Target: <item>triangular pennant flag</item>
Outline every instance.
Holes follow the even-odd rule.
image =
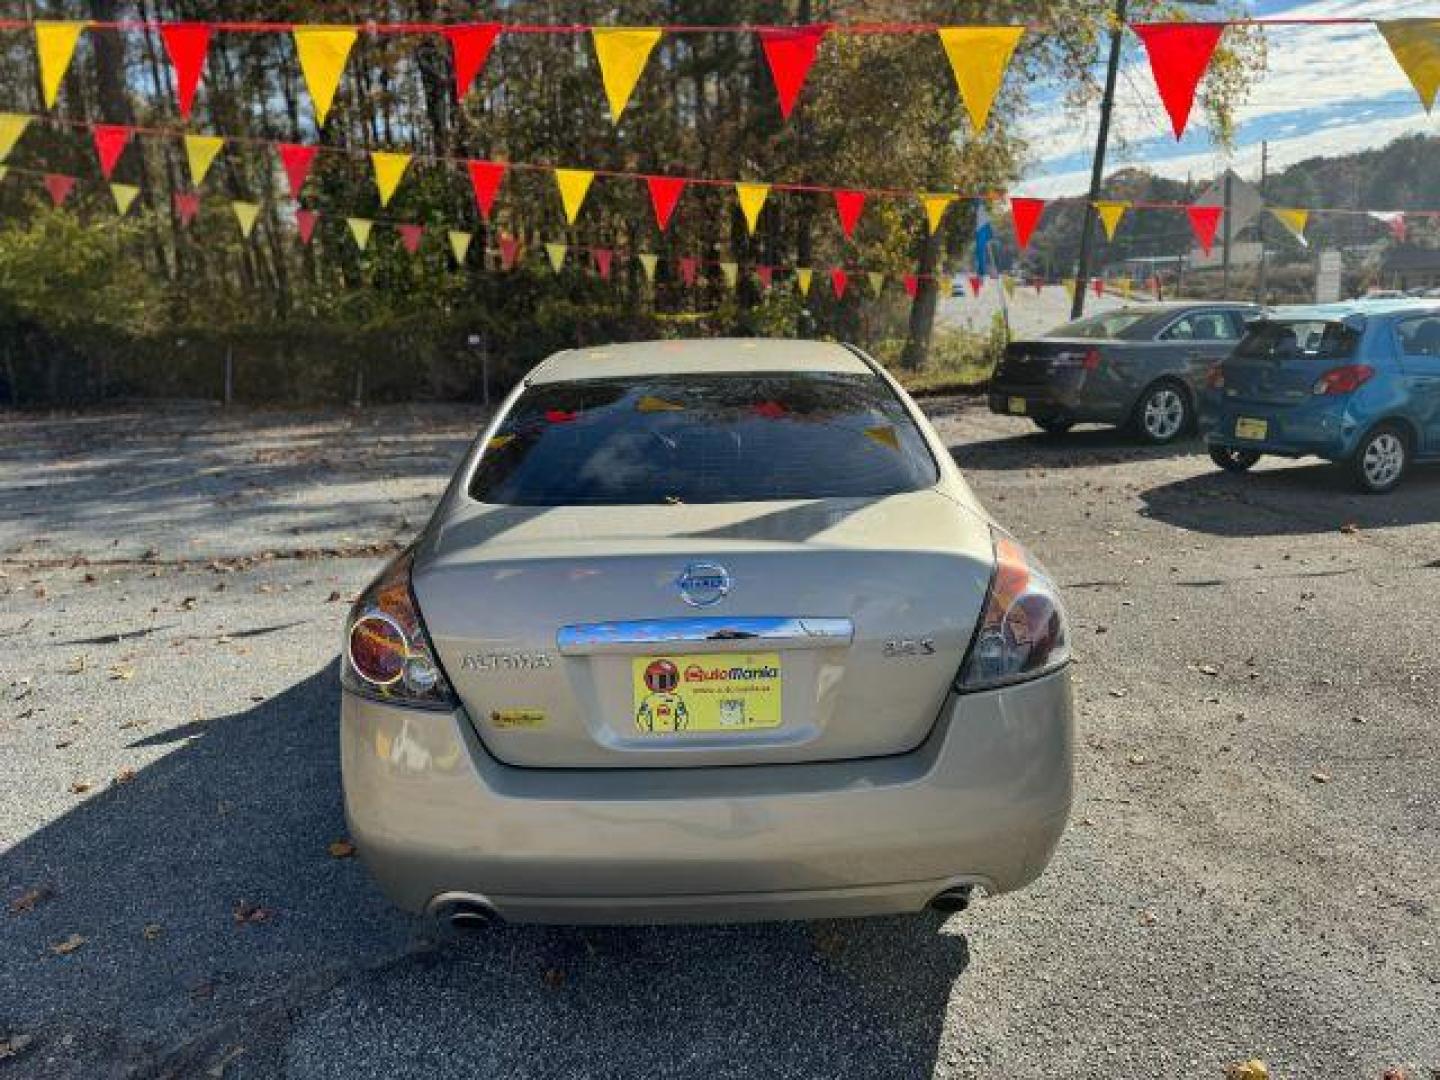
[[[882,294],[885,280],[885,276],[884,272],[872,271],[867,274],[867,278],[871,287],[872,293],[876,298]]]
[[[725,261],[720,263],[720,267],[723,279],[727,287],[734,289],[738,282],[738,264],[732,261]]]
[[[1045,200],[1036,198],[1012,197],[1010,201],[1012,218],[1018,247],[1022,252],[1027,249],[1035,228],[1038,224],[1046,206]]]
[[[929,234],[933,235],[939,228],[950,205],[956,201],[956,196],[948,194],[923,194],[919,197],[925,212]]]
[[[489,221],[498,191],[509,165],[503,162],[472,160],[466,163],[477,205],[484,220]]]
[[[837,300],[843,298],[848,286],[848,274],[842,267],[835,267],[830,270],[829,276],[832,286],[832,290]]]
[[[103,177],[109,181],[123,151],[133,134],[133,128],[121,125],[95,124],[92,129],[92,135]]]
[[[618,123],[644,69],[652,50],[663,34],[659,28],[610,28],[592,27],[592,40],[601,71],[602,80],[610,108],[612,124]]]
[[[807,297],[811,288],[813,276],[813,270],[809,267],[797,267],[795,271],[797,288],[802,296]]]
[[[488,59],[489,54],[501,30],[500,23],[471,23],[444,27],[443,32],[451,47],[457,101],[463,100]]]
[[[654,284],[658,259],[656,255],[652,253],[638,253],[637,258],[640,263],[647,282]]]
[[[1076,292],[1077,283],[1075,278],[1066,278],[1062,280],[1062,285],[1068,298],[1073,300]]]
[[[197,215],[200,207],[200,198],[198,194],[193,192],[174,193],[173,201],[177,217],[181,226],[188,226]]]
[[[1431,111],[1440,85],[1440,19],[1411,18],[1391,20],[1377,20],[1376,26],[1386,40],[1397,62],[1411,82],[1427,112]]]
[[[679,261],[681,276],[686,286],[694,286],[698,275],[699,260],[694,257],[682,257]]]
[[[748,234],[754,235],[758,223],[759,215],[767,199],[770,189],[770,184],[737,182],[735,187],[740,207],[746,223]]]
[[[1207,70],[1225,27],[1223,23],[1204,23],[1157,22],[1146,24],[1130,24],[1144,45],[1150,59],[1151,69],[1163,103],[1171,119],[1173,130],[1177,141],[1183,136],[1192,108],[1197,86]]]
[[[774,268],[770,265],[763,264],[755,266],[755,272],[761,286],[762,290],[768,290],[772,287]]]
[[[853,238],[854,230],[865,206],[866,194],[860,191],[836,190],[833,195],[843,234],[848,239]]]
[[[520,250],[520,242],[516,237],[509,235],[502,235],[499,241],[499,246],[502,270],[511,270],[515,266]]]
[[[1309,245],[1304,236],[1305,229],[1308,223],[1309,211],[1305,209],[1294,209],[1270,208],[1271,213],[1289,233],[1303,245]]]
[[[548,258],[553,271],[558,274],[561,270],[564,263],[568,245],[563,243],[547,242],[544,246]]]
[[[947,275],[941,275],[934,278],[937,294],[941,297],[949,297],[953,296],[954,290],[954,281]]]
[[[818,24],[787,28],[762,28],[757,31],[776,89],[783,118],[789,117],[815,58],[818,47],[829,29],[829,25]]]
[[[1132,297],[1133,291],[1133,285],[1131,281],[1127,276],[1119,279],[1117,283],[1118,288],[1123,298],[1128,300]]]
[[[207,24],[188,22],[162,23],[160,32],[175,74],[177,102],[182,117],[189,119],[193,106],[194,96],[202,75],[211,37],[211,27]]]
[[[0,113],[0,161],[6,160],[18,141],[28,127],[31,118],[26,115],[7,113]]]
[[[282,143],[277,145],[277,150],[286,174],[292,197],[298,199],[317,152],[318,147],[294,144]]]
[[[120,183],[110,183],[110,190],[119,214],[123,216],[135,201],[140,191],[139,186]]]
[[[318,212],[306,209],[298,209],[296,213],[297,232],[302,243],[308,245],[311,241],[319,216]]]
[[[237,200],[231,203],[233,211],[238,222],[242,237],[248,239],[252,234],[260,208],[257,203]]]
[[[423,226],[415,224],[398,224],[396,228],[403,246],[409,254],[413,255],[418,252],[423,236]]]
[[[1093,294],[1098,298],[1102,298],[1104,294],[1104,280],[1100,277],[1094,277],[1091,282]]]
[[[1208,256],[1211,252],[1217,230],[1224,212],[1224,207],[1217,205],[1195,205],[1185,208],[1193,232],[1204,254]]]
[[[358,35],[357,28],[342,26],[295,26],[292,32],[303,76],[312,100],[318,126],[323,126],[328,116],[350,52]]]
[[[567,224],[574,224],[594,177],[594,172],[590,170],[566,169],[556,168],[554,172],[555,178],[561,197]]]
[[[1370,211],[1369,216],[1385,224],[1389,229],[1394,239],[1399,243],[1405,243],[1408,232],[1408,228],[1404,213],[1397,211]]]
[[[962,26],[938,28],[937,32],[951,66],[957,86],[976,133],[984,128],[1014,52],[1025,32],[1024,26]]]
[[[370,156],[382,208],[388,206],[410,163],[412,156],[408,153],[381,151],[371,151]]]
[[[591,255],[592,261],[602,280],[610,281],[614,250],[607,248],[591,248]]]
[[[202,184],[216,157],[225,144],[224,138],[213,136],[187,135],[183,137],[185,151],[193,185],[198,187]]]
[[[465,263],[472,240],[472,234],[464,231],[450,230],[447,235],[451,250],[457,264],[461,265]]]
[[[902,280],[905,291],[912,301],[917,297],[919,286],[919,279],[917,275],[913,274],[905,274]]]
[[[363,251],[368,247],[373,225],[373,221],[369,219],[351,217],[347,217],[346,221],[350,232],[358,247]]]
[[[86,29],[87,23],[81,22],[39,20],[33,23],[44,102],[47,108],[53,108],[58,97],[59,88],[70,65],[81,33]]]
[[[1097,200],[1093,204],[1101,220],[1108,241],[1113,240],[1118,224],[1131,204],[1127,201],[1119,200]]]
[[[983,288],[984,280],[981,275],[971,273],[968,277],[968,282],[972,295],[977,298],[980,296]]]
[[[43,180],[45,186],[54,206],[58,208],[65,202],[75,185],[76,181],[74,177],[58,174],[45,174]]]
[[[657,223],[662,232],[667,230],[679,199],[686,185],[686,179],[660,176],[646,176],[646,182]]]

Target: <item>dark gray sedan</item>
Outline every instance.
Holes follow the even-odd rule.
[[[1157,445],[1171,442],[1194,428],[1197,402],[1211,367],[1228,356],[1244,333],[1245,322],[1261,312],[1255,305],[1219,302],[1202,304],[1190,302],[1128,307],[1061,326],[1039,338],[1011,343],[990,384],[989,405],[993,412],[1031,417],[1045,432],[1062,434],[1079,422],[1097,422],[1130,428],[1142,440]]]

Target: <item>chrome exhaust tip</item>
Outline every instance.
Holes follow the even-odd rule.
[[[930,901],[929,906],[932,910],[942,913],[951,914],[961,912],[967,909],[970,902],[973,886],[965,885],[950,888],[942,891]]]
[[[426,907],[426,914],[438,922],[459,930],[478,930],[502,921],[490,901],[480,894],[457,892],[441,893],[430,900]]]

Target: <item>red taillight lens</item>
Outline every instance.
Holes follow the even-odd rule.
[[[1338,395],[1351,393],[1357,390],[1375,374],[1374,369],[1367,365],[1354,364],[1338,367],[1327,371],[1317,380],[1312,389],[1313,395]]]
[[[980,622],[957,681],[957,689],[964,691],[989,689],[1041,676],[1064,665],[1071,658],[1065,616],[1056,588],[1046,572],[1016,541],[1000,532],[993,533],[996,567]]]
[[[1093,371],[1100,368],[1102,360],[1102,354],[1098,348],[1092,347],[1084,355],[1083,364],[1083,368],[1088,371]]]
[[[359,598],[347,621],[341,684],[351,691],[394,704],[441,709],[455,708],[456,700],[433,651],[409,586],[414,554],[408,550],[395,559]]]

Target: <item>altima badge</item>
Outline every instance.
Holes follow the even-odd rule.
[[[688,564],[676,579],[676,585],[684,602],[695,607],[706,607],[716,604],[728,594],[732,587],[732,578],[724,567],[714,563],[699,562]]]

